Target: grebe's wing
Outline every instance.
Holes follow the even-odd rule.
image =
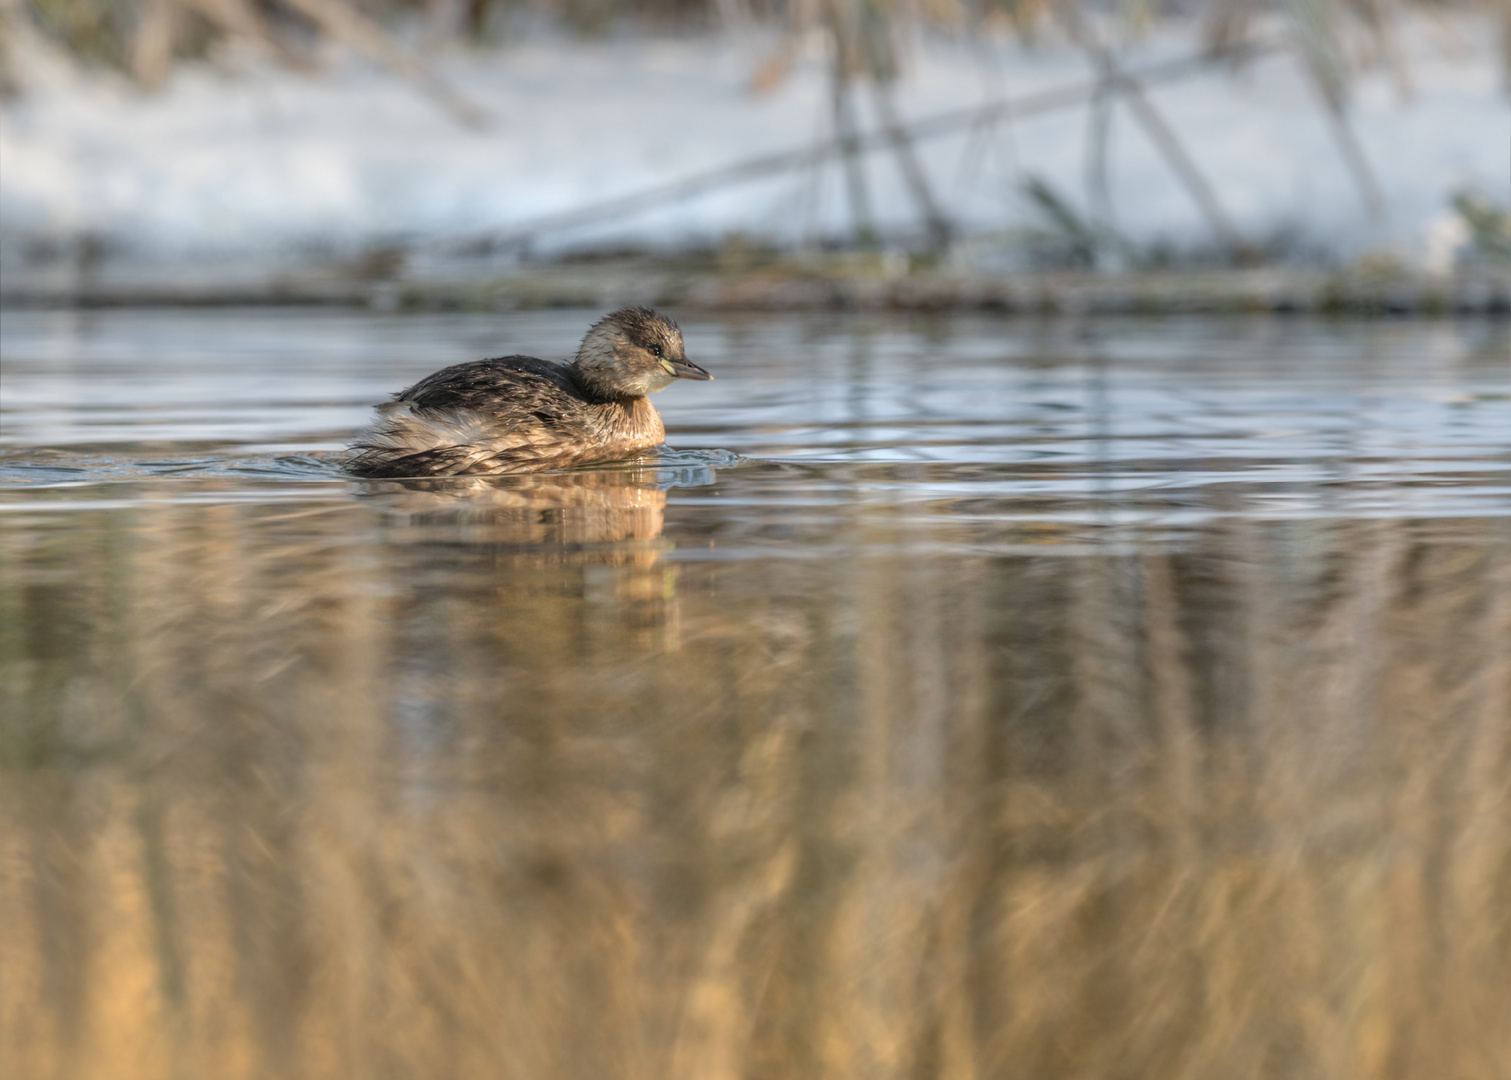
[[[423,409],[472,409],[483,411],[517,408],[535,399],[565,394],[569,397],[580,396],[581,392],[574,382],[570,370],[562,365],[528,356],[518,355],[453,365],[433,373],[395,396],[396,401],[409,403]]]
[[[509,357],[458,365],[433,374],[379,407],[377,423],[353,449],[346,468],[360,476],[404,477],[521,472],[568,462],[592,437],[577,390],[566,368],[529,357]]]

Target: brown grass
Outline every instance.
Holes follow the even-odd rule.
[[[797,30],[818,25],[835,35],[837,57],[845,67],[884,77],[896,64],[889,50],[864,28],[880,28],[887,39],[906,27],[924,25],[949,31],[999,29],[1030,39],[1063,32],[1069,25],[1108,15],[1125,32],[1137,35],[1168,16],[1190,17],[1189,5],[1162,3],[1111,6],[1093,3],[1053,4],[1038,0],[708,0],[421,0],[43,0],[0,0],[0,38],[22,21],[81,61],[124,70],[145,85],[157,85],[176,60],[200,57],[225,42],[272,52],[291,62],[310,62],[313,42],[331,40],[410,76],[418,60],[405,41],[482,40],[499,37],[512,16],[534,12],[583,32],[598,32],[617,20],[659,25],[719,27],[732,34],[746,32],[754,24]],[[1437,16],[1447,8],[1483,11],[1502,18],[1511,47],[1511,8],[1498,0],[1387,2],[1383,0],[1309,0],[1303,3],[1255,3],[1250,0],[1217,0],[1200,10],[1204,38],[1217,51],[1249,37],[1257,20],[1277,14],[1288,20],[1297,40],[1328,86],[1338,90],[1354,67],[1376,63],[1399,64],[1403,14],[1415,9]]]

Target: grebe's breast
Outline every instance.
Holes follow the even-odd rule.
[[[665,429],[658,412],[647,398],[641,397],[624,403],[614,402],[597,407],[595,441],[604,446],[616,448],[616,453],[594,460],[610,460],[614,457],[621,457],[662,444],[665,439]]]

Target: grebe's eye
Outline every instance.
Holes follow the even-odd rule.
[[[658,358],[663,357],[663,348],[659,345],[654,345],[650,347],[651,353]]]

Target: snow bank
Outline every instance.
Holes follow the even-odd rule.
[[[804,147],[829,137],[829,89],[820,40],[801,46],[786,76],[765,94],[751,90],[751,76],[774,47],[771,39],[621,37],[598,42],[537,39],[492,52],[447,54],[435,60],[436,77],[488,113],[487,125],[469,128],[420,90],[353,59],[337,59],[312,76],[257,64],[181,67],[165,89],[148,95],[102,76],[54,75],[0,108],[0,243],[12,274],[30,253],[82,239],[127,259],[188,261],[229,272],[239,261],[359,252],[379,246],[511,230],[538,218],[767,153]],[[1455,243],[1447,199],[1457,190],[1476,187],[1502,202],[1511,186],[1511,108],[1503,91],[1488,24],[1464,19],[1405,35],[1404,73],[1368,72],[1354,84],[1351,121],[1384,198],[1383,215],[1368,213],[1296,55],[1283,51],[1258,59],[1235,75],[1220,69],[1148,89],[1149,99],[1180,138],[1239,232],[1254,243],[1288,232],[1304,250],[1337,260],[1387,248],[1408,262],[1451,259]],[[1027,176],[1042,177],[1078,209],[1087,205],[1088,111],[1078,106],[923,142],[918,148],[935,197],[961,232],[997,236],[1040,219],[1041,211],[1022,195]],[[791,246],[846,232],[851,219],[840,169],[833,162],[714,191],[683,203],[541,237],[542,247],[681,247],[714,243],[733,232]],[[1082,55],[1068,49],[924,37],[912,43],[897,102],[908,119],[1088,81],[1093,73]],[[1115,105],[1108,175],[1115,225],[1130,240],[1195,250],[1211,242],[1209,223],[1125,104]],[[916,230],[920,215],[888,153],[866,159],[873,215],[886,235]],[[1167,29],[1129,48],[1121,58],[1127,71],[1194,51],[1190,35]]]

